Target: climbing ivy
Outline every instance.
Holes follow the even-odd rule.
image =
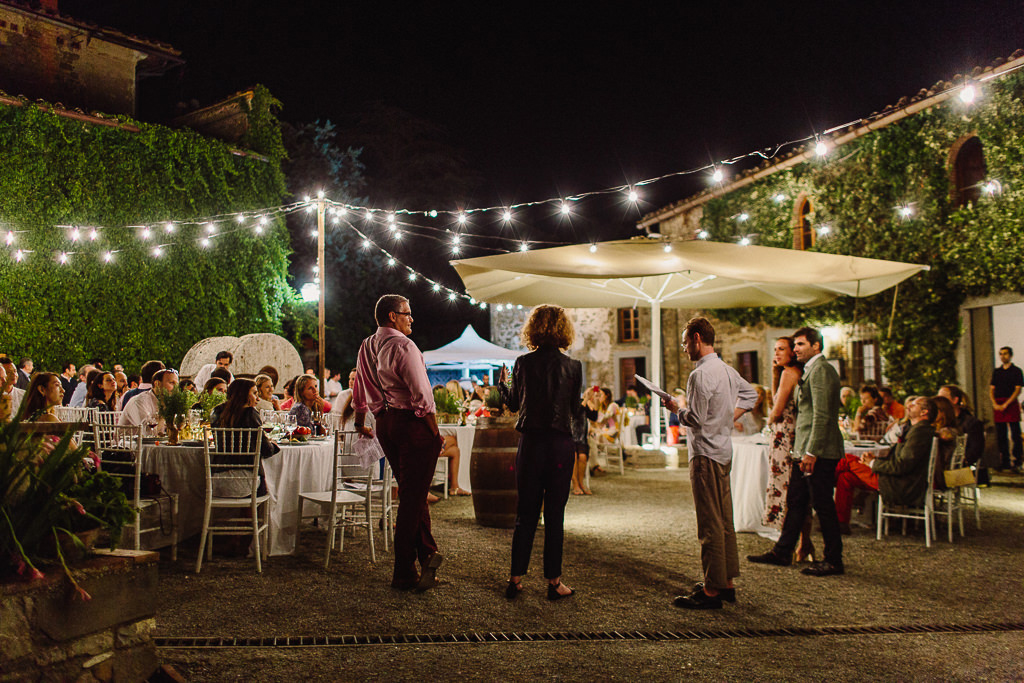
[[[285,154],[275,113],[280,104],[261,85],[251,101],[245,143],[254,154],[240,155],[227,144],[184,129],[173,129],[117,117],[121,127],[110,127],[55,115],[47,105],[0,106],[0,240],[7,230],[17,231],[13,245],[0,249],[0,351],[34,358],[39,368],[58,369],[65,359],[80,363],[95,355],[133,367],[153,357],[177,364],[192,344],[204,337],[280,331],[283,309],[295,296],[287,282],[289,239],[282,221],[270,221],[259,236],[251,229],[222,230],[208,249],[200,246],[201,226],[181,226],[171,235],[156,231],[151,243],[140,239],[138,228],[116,228],[253,210],[281,204],[286,191],[280,164]],[[70,230],[58,225],[103,226],[95,240],[70,241]],[[153,243],[172,243],[160,258],[152,256]],[[102,259],[107,250],[117,250],[109,264]],[[61,251],[70,254],[65,265],[55,258]],[[22,263],[14,259],[16,249],[25,251]]]
[[[926,264],[931,268],[899,285],[896,314],[889,329],[894,293],[893,289],[861,300],[844,299],[812,309],[717,310],[715,316],[746,325],[758,320],[788,328],[809,320],[818,324],[859,322],[875,324],[891,382],[906,393],[934,392],[940,384],[955,379],[955,349],[960,336],[959,307],[967,296],[1024,290],[1020,272],[1024,259],[1022,232],[1024,185],[1024,75],[1013,75],[987,84],[985,98],[970,107],[953,98],[837,148],[825,159],[803,163],[706,203],[701,225],[717,241],[731,240],[739,233],[757,233],[760,245],[791,247],[794,200],[806,192],[814,208],[814,225],[830,225],[830,234],[819,238],[813,250]],[[983,144],[988,177],[1001,180],[1002,192],[959,208],[951,201],[950,152],[957,140],[975,134]],[[897,211],[900,206],[910,206],[913,214],[905,218]],[[741,224],[737,217],[744,212],[750,217]]]

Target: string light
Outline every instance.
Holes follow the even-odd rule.
[[[563,201],[560,207],[560,211],[563,216],[569,216],[572,210],[570,205],[567,201]]]
[[[976,98],[977,92],[975,86],[972,84],[968,84],[959,92],[959,98],[964,104],[972,104]]]
[[[244,223],[245,217],[241,214],[237,214],[236,219],[237,223],[241,224]]]
[[[96,228],[92,228],[90,231],[89,237],[90,241],[94,241],[96,240],[98,236],[98,232]]]
[[[750,216],[747,213],[743,212],[745,213],[741,213],[736,217],[738,222],[744,222],[748,220]]]
[[[8,230],[5,240],[7,246],[11,246],[15,238],[14,231]]]
[[[396,262],[394,258],[393,257],[389,257],[387,261],[388,266],[394,266]]]
[[[639,196],[638,192],[634,189],[630,189],[627,196],[629,201],[635,203],[639,200]]]
[[[821,140],[817,140],[815,147],[815,154],[819,157],[823,157],[829,152],[829,148],[825,141]]]
[[[23,259],[23,252],[21,249],[17,250],[15,256],[15,260],[20,263]]]
[[[831,233],[831,228],[828,224],[824,224],[818,227],[818,232],[820,236],[826,236]]]
[[[159,246],[155,246],[152,252],[154,257],[158,257],[162,256],[162,250],[161,246],[157,245]]]
[[[519,252],[524,252],[528,250],[528,245],[526,242],[522,242],[519,247]]]
[[[589,249],[590,253],[596,253],[597,249],[597,245],[592,243],[589,247]]]
[[[76,242],[79,240],[80,236],[80,229],[76,228],[72,230],[70,238],[72,242]]]
[[[720,169],[716,167],[712,174],[712,180],[716,183],[721,183],[724,178],[724,172]]]
[[[462,212],[460,212],[457,217],[457,222],[461,225],[465,225],[468,219],[466,213]]]
[[[709,235],[708,231],[704,230],[701,230],[697,233],[697,237],[702,240],[704,240],[708,239]]]
[[[455,292],[450,292],[448,295],[448,300],[451,301],[455,300],[456,296],[457,296]]]
[[[672,251],[672,247],[671,243],[665,243],[663,247],[663,251],[666,253],[670,253]]]
[[[511,222],[513,217],[512,212],[508,209],[504,209],[502,216],[503,220],[507,223]]]
[[[751,241],[749,237],[743,236],[739,241],[739,245],[742,246],[747,246],[751,244]]]
[[[208,237],[204,237],[201,241],[201,245],[204,247],[209,247],[211,243],[211,241]]]
[[[773,198],[776,204],[784,202],[787,198],[785,194],[780,193],[775,195]]]
[[[174,233],[175,227],[174,223],[168,222],[165,226],[165,232],[168,234]]]
[[[1002,189],[1002,184],[997,180],[993,179],[988,181],[982,186],[982,190],[986,195],[991,196],[1001,193]]]
[[[898,207],[898,212],[901,217],[905,220],[909,218],[913,215],[913,211],[912,207],[908,205],[903,205],[905,206]]]
[[[411,281],[415,281],[416,279],[416,273],[412,271],[410,271],[408,275],[408,280]]]
[[[151,235],[151,230],[147,227],[142,230],[141,234],[142,238],[142,239],[146,240],[150,239]]]

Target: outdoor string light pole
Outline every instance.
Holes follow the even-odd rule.
[[[324,276],[325,240],[325,218],[327,201],[322,190],[317,194],[317,268],[316,279],[318,286],[318,371],[319,385],[321,396],[326,396],[325,359],[325,280]]]

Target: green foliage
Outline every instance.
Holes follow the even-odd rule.
[[[726,241],[741,232],[757,234],[760,245],[791,247],[794,203],[802,191],[812,199],[814,225],[829,224],[831,232],[813,247],[818,251],[926,264],[932,268],[899,285],[896,314],[889,330],[894,290],[860,300],[844,299],[814,308],[716,310],[713,315],[745,325],[760,320],[779,327],[794,327],[800,324],[871,323],[876,326],[890,381],[905,393],[934,392],[940,384],[955,379],[955,351],[960,332],[958,308],[966,296],[1024,290],[1019,271],[1024,259],[1024,242],[1019,238],[1024,212],[1024,184],[1015,181],[1024,169],[1024,75],[1013,75],[987,84],[985,99],[966,109],[955,97],[840,147],[824,160],[804,163],[707,203],[701,225],[715,240]],[[1003,193],[957,209],[951,204],[949,155],[957,139],[974,133],[984,146],[988,177],[1003,180]],[[914,214],[903,219],[896,208],[910,205]],[[734,218],[742,212],[751,217],[741,225]]]
[[[443,387],[438,387],[433,390],[436,412],[440,414],[447,414],[458,415],[462,413],[462,404],[455,396],[450,393]]]
[[[173,426],[175,418],[180,415],[187,415],[192,406],[200,399],[198,395],[190,391],[183,389],[178,385],[169,391],[157,385],[153,390],[158,400],[158,412],[160,417],[164,419],[168,426]],[[225,396],[217,392],[212,392],[222,396]]]
[[[76,447],[71,440],[72,432],[68,432],[47,452],[42,446],[42,440],[52,438],[48,436],[34,436],[22,430],[22,423],[17,419],[0,426],[0,571],[20,566],[19,572],[39,576],[35,563],[55,547],[53,541],[60,536],[70,536],[72,532],[101,526],[110,531],[113,544],[119,539],[122,527],[133,519],[135,514],[114,477],[104,474],[87,472],[82,462],[88,453],[88,447]]]
[[[208,423],[214,408],[227,400],[226,394],[214,391],[215,392],[203,392],[197,397],[201,407],[202,420]]]
[[[499,411],[503,410],[504,404],[499,389],[496,387],[490,387],[485,400],[485,404],[487,408]]]
[[[0,107],[0,224],[17,232],[14,245],[0,253],[0,348],[14,355],[32,356],[39,368],[57,369],[63,361],[98,356],[134,367],[154,357],[176,365],[193,343],[205,337],[281,331],[284,309],[296,296],[287,283],[289,239],[282,220],[272,219],[257,236],[249,224],[230,228],[222,226],[209,249],[201,247],[202,225],[178,224],[172,235],[156,229],[153,241],[140,240],[140,226],[281,205],[286,187],[280,165],[285,154],[273,109],[279,105],[263,87],[258,87],[249,114],[248,144],[262,156],[235,154],[229,145],[193,132],[122,120],[140,129],[138,133],[57,116],[41,106]],[[58,225],[103,226],[96,241],[71,242],[69,230]],[[153,243],[168,244],[161,259],[152,256]],[[13,257],[15,249],[25,250],[24,261],[18,264]],[[55,257],[61,252],[69,253],[67,265],[60,265]],[[103,263],[104,252],[115,252],[111,263]]]

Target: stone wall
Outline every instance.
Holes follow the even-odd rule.
[[[145,681],[157,667],[156,649],[152,639],[155,623],[158,554],[152,552],[120,550],[98,552],[73,569],[76,580],[93,598],[85,601],[77,595],[59,569],[50,569],[44,579],[32,582],[20,581],[0,584],[0,682],[34,680],[65,680],[86,683],[94,681]]]
[[[97,38],[81,28],[5,6],[0,6],[0,89],[11,95],[23,95],[31,99],[40,99],[87,111],[135,115],[136,65],[145,55],[138,51]]]

